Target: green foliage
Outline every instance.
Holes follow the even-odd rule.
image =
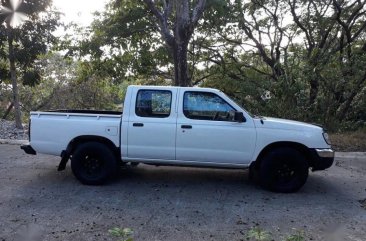
[[[271,234],[268,232],[262,229],[258,226],[257,226],[250,229],[247,234],[247,238],[251,240],[260,241],[265,241],[270,239],[271,238]]]
[[[35,69],[31,69],[27,71],[23,74],[23,84],[26,85],[30,86],[34,86],[40,83],[41,75],[40,76],[40,71]]]
[[[255,226],[248,231],[246,237],[247,240],[262,241],[270,240],[274,240],[274,235],[258,226]],[[305,232],[301,230],[294,229],[296,232],[293,234],[285,235],[287,236],[283,239],[280,240],[287,241],[305,241],[306,239]]]
[[[20,90],[20,97],[21,95],[23,110],[30,111],[53,109],[96,109],[121,110],[121,105],[123,97],[122,87],[111,82],[107,79],[97,77],[91,73],[87,74],[89,65],[85,62],[72,60],[65,58],[58,54],[49,54],[40,58],[38,65],[42,72],[43,77],[40,83],[36,86],[22,86]]]
[[[25,22],[20,27],[8,29],[4,23],[6,17],[11,17],[1,13],[0,26],[0,83],[2,82],[9,83],[10,80],[8,60],[9,55],[8,44],[8,37],[11,32],[13,38],[14,52],[18,78],[26,85],[35,85],[39,83],[41,78],[40,71],[37,67],[37,60],[39,56],[49,51],[50,47],[57,42],[57,38],[52,34],[60,24],[59,19],[59,13],[52,10],[51,5],[52,1],[48,0],[31,0],[27,1],[23,1],[18,10],[28,16],[30,20]],[[1,0],[1,5],[10,8],[10,1],[6,0]]]
[[[113,236],[119,238],[118,240],[121,241],[133,241],[133,236],[132,238],[133,232],[134,231],[130,228],[122,228],[114,227],[116,228],[109,229],[108,232]]]
[[[97,13],[98,18],[92,23],[91,31],[83,30],[77,40],[68,40],[69,44],[63,45],[64,48],[73,50],[71,54],[90,57],[90,62],[93,73],[101,76],[110,78],[114,81],[119,83],[130,76],[143,75],[146,79],[160,74],[158,66],[166,66],[169,62],[169,58],[167,50],[162,47],[163,43],[156,28],[155,24],[151,17],[148,13],[142,1],[121,0],[119,1],[112,1],[106,6],[106,10],[101,13]],[[74,36],[69,37],[74,39]]]
[[[0,58],[0,85],[5,79],[9,79],[10,78],[8,68],[9,70],[8,66],[8,63],[3,59],[1,60]]]
[[[62,48],[71,49],[70,54],[77,56],[88,56],[95,72],[121,82],[121,81],[130,77],[140,78],[141,77],[150,82],[157,79],[163,79],[171,85],[174,74],[174,67],[171,49],[167,47],[166,43],[162,37],[156,20],[142,0],[137,1],[127,0],[115,0],[107,4],[105,11],[97,13],[97,17],[93,23],[90,30],[85,30],[80,34],[83,36],[82,41],[74,41],[74,36],[69,36],[68,44],[63,44]],[[219,26],[218,21],[224,22],[225,17],[225,13],[228,9],[226,0],[209,0],[203,18],[196,27],[200,31],[214,29],[214,27]],[[173,13],[167,23],[170,29],[174,29],[175,18]],[[189,57],[189,62],[198,56],[190,52]],[[196,71],[198,67],[189,63],[191,67],[190,72]],[[160,11],[162,8],[162,1],[156,1]],[[191,6],[197,1],[190,1]]]
[[[289,235],[283,240],[286,241],[305,241],[305,235],[304,231],[302,231],[296,230],[296,233],[294,234]]]
[[[205,70],[196,72],[207,76],[200,84],[204,86],[216,87],[222,89],[246,108],[256,114],[276,116],[323,124],[333,131],[346,128],[356,129],[363,126],[366,120],[364,113],[366,107],[365,103],[366,75],[365,69],[361,67],[365,65],[366,44],[364,35],[366,31],[365,16],[357,15],[357,12],[365,10],[366,4],[355,1],[341,2],[339,8],[334,8],[335,1],[331,2],[319,1],[304,1],[296,3],[296,1],[254,1],[246,3],[235,1],[230,3],[224,22],[215,28],[220,30],[218,35],[205,37],[203,41],[196,41],[201,48],[197,53],[207,61]],[[350,19],[358,23],[351,27],[346,27]],[[290,15],[298,21],[282,20]],[[262,98],[268,93],[271,98]],[[296,15],[299,11],[303,14]]]
[[[39,55],[43,54],[48,50],[48,46],[56,41],[52,34],[55,30],[58,24],[59,14],[52,11],[48,11],[52,1],[48,0],[34,1],[36,0],[22,1],[1,0],[0,29],[0,61],[9,61],[8,70],[4,69],[5,65],[2,65],[2,71],[8,72],[9,76],[3,75],[0,84],[6,84],[11,82],[13,95],[10,101],[14,107],[16,128],[23,129],[21,121],[21,112],[18,87],[19,83],[18,78],[23,79],[23,84],[34,85],[40,82],[40,76],[39,71],[35,67],[35,63]],[[29,21],[21,22],[25,17]]]

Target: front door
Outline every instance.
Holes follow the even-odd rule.
[[[234,121],[234,114],[237,110],[225,101],[225,100],[215,93],[199,91],[186,91],[180,95],[177,126],[176,159],[181,161],[200,162],[219,164],[248,164],[251,160],[255,146],[256,138],[254,123],[250,121],[239,123]]]

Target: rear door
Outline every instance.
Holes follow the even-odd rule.
[[[176,89],[138,89],[137,87],[131,95],[137,98],[132,99],[130,105],[131,105],[129,121],[128,122],[128,158],[145,159],[156,159],[175,160],[176,123],[177,114],[176,111]]]

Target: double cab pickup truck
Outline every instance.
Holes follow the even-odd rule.
[[[29,144],[21,147],[28,154],[40,153],[61,156],[61,161],[57,170],[64,170],[70,158],[72,172],[81,183],[91,185],[103,184],[114,175],[121,165],[135,165],[139,163],[150,164],[158,166],[163,165],[243,169],[249,169],[249,176],[254,176],[264,188],[277,192],[296,192],[306,183],[309,171],[324,170],[332,165],[334,157],[327,134],[322,127],[295,121],[273,118],[253,116],[221,91],[209,88],[185,87],[128,86],[123,106],[124,112],[63,110],[57,111],[31,112],[29,130]]]

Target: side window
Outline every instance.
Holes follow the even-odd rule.
[[[235,109],[219,96],[213,93],[205,92],[185,92],[184,97],[183,106],[183,110],[184,114],[187,118],[194,119],[204,120],[223,121],[233,121],[234,117]]]
[[[135,109],[135,114],[141,117],[145,117],[164,118],[169,117],[171,111],[172,93],[166,90],[138,90]]]

